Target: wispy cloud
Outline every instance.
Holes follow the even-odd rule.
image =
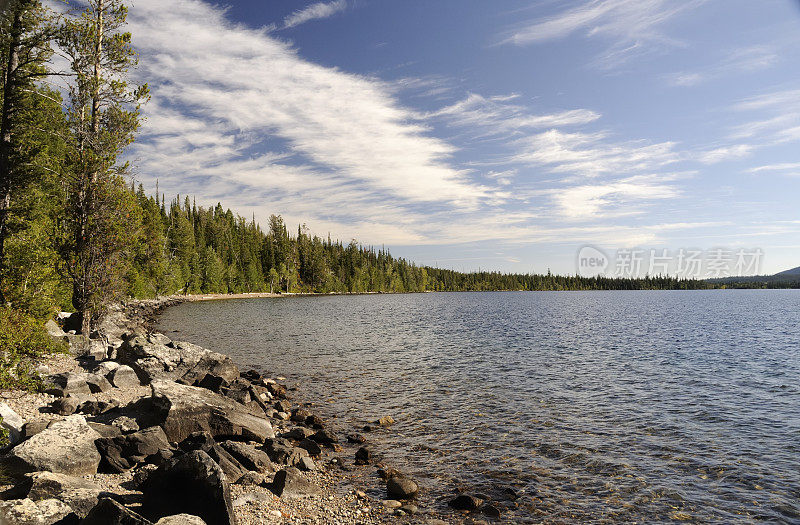
[[[704,164],[714,164],[722,162],[741,159],[750,156],[756,148],[752,145],[746,144],[737,144],[739,145],[727,146],[699,153],[698,160]]]
[[[576,109],[547,114],[533,114],[524,106],[512,102],[519,97],[515,95],[487,97],[472,93],[462,100],[426,115],[427,119],[443,119],[455,127],[468,127],[480,136],[506,136],[537,129],[582,125],[597,121],[601,115],[588,109]]]
[[[732,106],[735,111],[757,115],[754,119],[733,127],[730,134],[731,138],[739,140],[747,139],[760,141],[767,144],[775,144],[791,142],[800,140],[800,90],[795,89],[777,91],[760,95],[742,101]]]
[[[763,165],[749,169],[748,172],[753,174],[768,173],[778,173],[785,176],[800,176],[800,163],[779,163],[775,164]]]
[[[673,142],[650,143],[645,141],[612,142],[606,132],[588,133],[578,132],[570,133],[555,129],[518,140],[515,144],[519,151],[511,160],[516,163],[537,166],[543,166],[555,173],[569,173],[582,176],[595,177],[600,175],[651,172],[657,171],[664,167],[682,160],[682,155],[677,151]]]
[[[652,51],[654,48],[679,45],[678,41],[663,34],[660,28],[678,14],[691,10],[702,4],[705,0],[690,0],[678,2],[671,0],[582,0],[578,2],[572,2],[573,7],[561,11],[552,16],[534,19],[508,32],[501,42],[505,44],[525,45],[552,40],[562,39],[579,32],[588,38],[601,37],[610,41],[610,45],[598,58],[598,63],[605,67],[613,67],[624,62],[632,56]]]
[[[641,213],[640,205],[651,201],[675,198],[680,195],[680,191],[660,177],[646,176],[636,176],[602,184],[591,184],[574,186],[553,191],[553,199],[561,210],[563,216],[570,219],[607,218],[633,215]]]
[[[347,4],[345,0],[336,0],[328,3],[320,2],[312,4],[303,9],[295,11],[284,19],[283,28],[292,28],[312,20],[327,18],[339,12],[343,11],[347,8]]]
[[[682,87],[690,87],[733,74],[751,73],[769,68],[777,64],[780,58],[777,47],[768,45],[758,45],[735,50],[715,66],[708,67],[701,71],[683,72],[672,74],[667,77],[671,84]]]

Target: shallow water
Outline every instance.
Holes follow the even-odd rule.
[[[305,297],[186,303],[165,311],[159,328],[176,340],[187,340],[230,355],[243,368],[252,367],[299,382],[304,397],[324,405],[323,411],[343,432],[390,413],[398,422],[391,430],[369,436],[389,462],[418,476],[433,501],[461,485],[493,496],[512,486],[522,496],[506,517],[515,522],[658,521],[685,520],[720,523],[762,521],[800,523],[800,290],[748,291],[706,291],[445,293],[430,294]]]

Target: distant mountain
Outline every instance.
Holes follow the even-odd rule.
[[[800,266],[798,266],[798,267],[780,272],[774,275],[777,276],[800,276]]]

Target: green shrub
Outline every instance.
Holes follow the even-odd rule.
[[[65,351],[63,344],[54,342],[50,337],[41,322],[20,311],[5,307],[0,307],[0,389],[7,389],[18,388],[30,390],[38,389],[41,385],[41,380],[34,369],[38,361],[45,355]]]

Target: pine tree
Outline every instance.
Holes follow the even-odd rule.
[[[73,75],[69,85],[68,121],[70,128],[69,153],[65,166],[68,189],[68,200],[66,216],[69,238],[62,251],[72,283],[72,304],[82,319],[82,331],[87,334],[94,319],[100,314],[104,305],[121,291],[127,260],[125,253],[136,240],[138,230],[135,201],[121,179],[128,165],[118,165],[118,157],[133,140],[139,124],[139,104],[147,98],[147,85],[131,89],[125,79],[128,69],[136,63],[135,53],[131,45],[131,34],[123,31],[128,9],[121,0],[87,0],[85,9],[79,17],[65,20],[59,38],[59,46],[69,58]]]

